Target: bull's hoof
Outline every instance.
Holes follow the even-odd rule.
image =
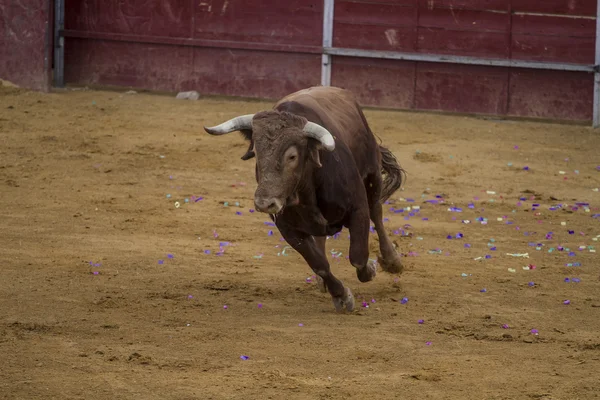
[[[345,312],[352,312],[354,309],[354,298],[350,289],[344,287],[344,295],[337,297],[331,297],[336,310],[336,312],[340,313]]]
[[[390,261],[379,258],[378,257],[378,262],[380,263],[383,270],[383,271],[394,274],[401,274],[403,271],[403,265],[399,256],[395,255]]]
[[[369,260],[366,265],[361,268],[357,269],[357,276],[360,281],[364,283],[367,282],[371,281],[376,275],[377,266],[376,265],[373,261]]]
[[[325,293],[328,291],[327,288],[327,287],[323,279],[323,278],[318,275],[316,275],[316,283],[318,288],[321,292]]]

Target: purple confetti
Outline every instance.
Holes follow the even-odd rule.
[[[211,250],[204,250],[204,253],[207,254],[211,254]]]
[[[526,166],[522,169],[527,171],[530,169],[528,168],[530,167]]]
[[[402,298],[400,302],[402,303],[400,304],[405,304],[410,300],[406,297]]]
[[[487,292],[487,289],[486,288],[482,288],[481,290],[480,288],[480,292],[485,293]]]
[[[569,305],[571,303],[570,300],[566,300],[564,301],[563,302],[564,305]]]
[[[167,256],[169,259],[173,259],[174,257],[174,255],[172,254],[167,254]]]
[[[257,307],[260,309],[262,309],[263,306],[262,303],[258,303]]]
[[[509,329],[510,328],[509,325],[505,324],[503,324],[502,327],[504,329]]]
[[[369,306],[367,302],[365,301],[362,302],[362,307],[365,308],[369,308]]]
[[[569,279],[568,277],[564,279],[564,282],[569,283],[570,281],[570,277]]]
[[[251,213],[254,213],[256,211],[253,209],[249,209],[250,214]]]
[[[298,325],[299,327],[303,327],[304,326],[303,323],[299,323]]]
[[[228,305],[224,305],[223,308],[224,309],[228,309]]]
[[[203,197],[200,197],[196,198],[194,202],[197,202],[203,200]]]
[[[490,259],[493,257],[491,255],[487,255],[486,254],[485,259]]]
[[[433,343],[431,341],[427,341],[426,344],[428,346],[429,346]]]
[[[236,211],[236,215],[241,216],[242,214],[242,212],[238,211]]]
[[[572,278],[572,282],[578,283],[582,280],[580,278]]]
[[[276,226],[275,223],[267,221],[268,222],[264,222],[265,225],[270,226],[274,226],[272,227]]]
[[[93,274],[94,275],[98,275],[101,274],[97,271],[94,271]]]
[[[471,248],[471,244],[467,243],[463,245],[465,246],[463,247],[467,248]]]
[[[272,230],[271,229],[268,233],[268,236],[273,236],[273,234],[274,234]]]
[[[535,283],[532,281],[528,283],[528,286],[532,287],[535,286]]]
[[[248,360],[249,358],[249,356],[243,355],[242,356],[241,354],[240,359],[244,360]]]
[[[531,329],[531,330],[530,332],[534,335],[538,335],[539,333],[540,332],[536,329]]]
[[[158,260],[158,264],[160,265],[164,264],[164,260]]]
[[[419,319],[421,320],[418,320],[418,324],[424,324],[425,321],[423,319]]]
[[[188,295],[188,299],[193,299],[193,295]]]

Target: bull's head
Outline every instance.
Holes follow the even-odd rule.
[[[333,137],[327,129],[302,117],[287,112],[265,111],[260,113],[240,116],[213,127],[205,127],[206,132],[213,135],[220,135],[235,131],[241,131],[250,142],[250,146],[247,152],[242,158],[248,159],[256,155],[256,176],[258,184],[255,194],[255,207],[259,211],[271,214],[278,214],[286,204],[292,204],[298,201],[297,192],[302,182],[303,175],[313,166],[321,167],[319,152],[321,148],[332,152],[335,147],[335,142]]]

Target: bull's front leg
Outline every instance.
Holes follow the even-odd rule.
[[[336,311],[340,312],[345,311],[352,311],[354,308],[354,298],[349,288],[344,287],[343,283],[331,273],[329,262],[321,244],[316,241],[314,237],[286,226],[278,224],[279,229],[286,242],[302,255],[302,256],[317,276],[318,275],[323,281],[324,285],[331,295]]]
[[[370,225],[369,212],[365,207],[353,212],[350,218],[348,226],[350,233],[350,243],[349,258],[351,263],[356,269],[358,279],[362,282],[366,282],[370,281],[375,277],[377,268],[375,263],[369,259],[369,229]]]

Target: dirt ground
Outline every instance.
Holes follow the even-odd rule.
[[[334,273],[350,287],[358,299],[354,314],[336,315],[329,296],[318,291],[305,262],[284,244],[264,214],[251,212],[254,187],[254,161],[239,160],[247,146],[238,133],[213,138],[201,129],[240,114],[271,108],[272,103],[206,99],[185,102],[166,95],[85,90],[69,90],[47,94],[0,87],[0,399],[520,399],[592,399],[600,397],[600,192],[600,133],[588,127],[375,110],[365,111],[372,128],[396,155],[408,173],[408,181],[385,208],[386,226],[405,258],[405,272],[398,277],[379,271],[374,281],[362,285],[345,256],[348,250],[347,231],[327,241]],[[372,235],[372,258],[377,256],[376,234]]]

